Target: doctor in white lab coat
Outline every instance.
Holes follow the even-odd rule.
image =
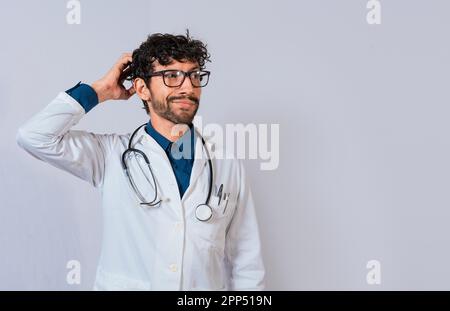
[[[180,185],[171,162],[162,146],[142,127],[135,135],[132,146],[144,152],[150,161],[157,186],[158,196],[162,201],[157,207],[144,207],[130,185],[121,164],[122,153],[127,149],[131,134],[99,134],[71,129],[95,105],[111,99],[127,99],[136,93],[147,105],[151,126],[160,135],[174,143],[193,128],[186,127],[186,131],[174,134],[171,130],[175,124],[190,123],[198,108],[201,87],[195,87],[195,75],[186,75],[180,87],[168,87],[164,78],[174,78],[155,75],[148,81],[138,75],[134,77],[132,86],[128,90],[122,85],[121,74],[130,62],[142,66],[142,50],[150,47],[143,45],[132,53],[125,53],[106,75],[91,85],[79,84],[65,92],[60,92],[55,99],[20,128],[17,135],[18,144],[33,156],[82,179],[99,189],[102,196],[103,243],[94,286],[95,290],[263,290],[265,271],[261,255],[261,246],[254,206],[248,180],[241,162],[234,159],[216,159],[210,149],[214,175],[213,192],[210,203],[213,213],[209,221],[200,221],[194,216],[197,205],[205,202],[209,188],[209,178],[208,159],[199,133],[195,131],[195,156],[184,194],[180,195]],[[185,59],[170,58],[170,64],[158,59],[153,63],[153,72],[171,69],[189,72],[202,69],[202,65],[188,54]],[[228,197],[219,203],[216,191],[220,184]],[[151,183],[140,180],[139,189],[155,190]]]

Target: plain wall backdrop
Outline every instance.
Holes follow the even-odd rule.
[[[267,272],[267,290],[393,290],[450,289],[450,220],[449,59],[450,2],[445,0],[381,0],[381,25],[368,25],[366,0],[250,1],[153,1],[135,0],[129,1],[81,0],[81,25],[69,25],[66,21],[67,1],[41,1],[2,1],[0,5],[1,60],[0,81],[0,178],[0,290],[91,290],[100,249],[101,225],[100,194],[87,183],[33,158],[17,146],[15,139],[18,128],[56,96],[79,81],[91,83],[105,74],[123,52],[130,52],[154,32],[184,34],[187,27],[191,35],[207,42],[213,61],[206,66],[212,72],[210,83],[203,92],[199,111],[204,123],[280,124],[280,162],[277,170],[260,171],[260,160],[246,160],[256,205]],[[126,101],[109,101],[98,106],[88,113],[75,128],[101,133],[127,133],[148,120],[138,96]],[[81,285],[68,285],[66,262],[74,259],[81,263]],[[366,280],[369,260],[378,260],[381,265],[381,285],[369,285]]]

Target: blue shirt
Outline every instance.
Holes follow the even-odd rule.
[[[181,198],[189,186],[191,173],[194,161],[195,147],[194,131],[193,124],[189,125],[189,130],[185,132],[183,136],[173,143],[154,129],[150,121],[149,121],[145,129],[148,134],[159,144],[166,154],[172,167],[178,186]],[[67,90],[66,93],[76,100],[84,109],[86,113],[88,112],[98,104],[98,97],[95,91],[91,86],[84,84],[80,81],[73,87]]]
[[[173,169],[177,182],[181,198],[189,186],[190,181],[190,177],[194,161],[195,147],[194,130],[192,124],[190,125],[188,130],[176,141],[172,142],[166,138],[154,129],[150,120],[145,128],[147,133],[160,145],[165,152]]]

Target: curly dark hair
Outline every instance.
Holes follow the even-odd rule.
[[[205,62],[210,61],[210,56],[204,43],[198,40],[193,39],[189,34],[189,30],[186,30],[186,35],[177,35],[156,33],[148,36],[147,40],[141,43],[139,47],[132,52],[132,62],[129,69],[130,73],[127,79],[132,81],[136,78],[142,78],[148,85],[150,78],[150,74],[154,72],[154,68],[153,64],[156,60],[162,65],[166,65],[170,64],[175,60],[182,62],[184,61],[197,62],[202,70],[205,66]],[[149,111],[147,102],[143,100],[144,108],[148,115]]]

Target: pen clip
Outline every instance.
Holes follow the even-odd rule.
[[[219,206],[222,199],[223,188],[223,184],[221,184],[218,191],[216,195],[218,198],[218,204]]]

